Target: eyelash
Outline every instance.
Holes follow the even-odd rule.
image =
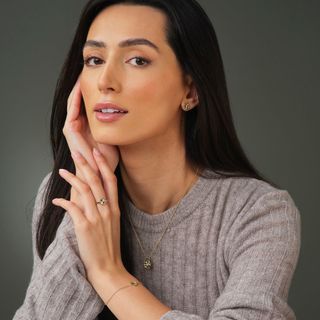
[[[146,66],[150,64],[152,62],[148,59],[144,58],[140,56],[135,56],[137,57],[134,57],[128,60],[129,61],[133,59],[138,59],[142,60],[145,64],[143,65],[139,65],[135,67],[139,67],[141,68]],[[93,67],[97,65],[89,65],[89,61],[92,59],[97,59],[101,61],[101,59],[95,56],[90,56],[88,57],[83,59],[83,64],[87,66],[88,67]]]

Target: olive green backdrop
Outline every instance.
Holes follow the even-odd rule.
[[[220,0],[201,0],[202,4],[214,23],[224,60],[234,118],[240,139],[249,157],[260,171],[290,192],[301,213],[302,223],[302,244],[300,258],[292,284],[289,301],[299,319],[317,319],[318,313],[320,277],[319,236],[320,217],[319,210],[320,155],[319,148],[320,129],[318,124],[320,116],[319,96],[320,46],[320,1],[271,0],[267,1],[257,0],[230,1]],[[1,246],[0,283],[1,319],[11,319],[15,311],[22,303],[31,274],[32,262],[31,239],[31,218],[35,194],[41,181],[52,165],[49,143],[49,118],[54,89],[58,74],[69,47],[84,0],[28,1],[1,2],[0,9],[1,57],[0,61],[1,143],[1,201],[0,242]]]

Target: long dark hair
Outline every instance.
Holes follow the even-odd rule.
[[[42,260],[47,248],[54,239],[58,228],[64,216],[65,210],[52,204],[51,200],[56,197],[70,198],[70,185],[58,175],[58,169],[63,167],[75,174],[75,169],[68,145],[62,131],[66,117],[68,96],[83,68],[82,50],[91,24],[95,18],[102,10],[111,5],[116,4],[145,5],[159,9],[167,16],[166,31],[167,41],[173,50],[184,74],[190,75],[194,82],[199,100],[199,105],[191,110],[183,113],[186,153],[187,160],[192,166],[213,171],[227,177],[251,177],[273,184],[260,174],[249,161],[241,146],[236,133],[231,112],[227,89],[223,63],[216,35],[210,20],[199,4],[194,0],[90,0],[83,9],[77,29],[69,52],[58,79],[54,96],[50,127],[50,134],[54,163],[52,171],[47,185],[44,204],[37,230],[37,251]],[[115,171],[117,177],[119,194],[119,206],[122,213],[126,209],[122,196],[124,189],[118,165]],[[126,249],[126,240],[121,237],[121,249],[123,262],[129,272],[131,268],[129,255]],[[106,308],[106,318],[113,319],[112,313]]]

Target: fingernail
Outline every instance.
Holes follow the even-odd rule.
[[[65,174],[63,173],[68,173],[68,171],[64,169],[59,169],[59,173]]]
[[[102,155],[98,149],[94,148],[93,149],[94,156],[95,155],[99,157]]]

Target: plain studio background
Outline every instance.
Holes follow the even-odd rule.
[[[318,313],[320,256],[318,247],[320,239],[319,230],[320,217],[318,208],[320,175],[319,128],[316,124],[319,120],[320,22],[319,17],[320,1],[271,0],[267,1],[249,0],[240,1],[202,0],[201,3],[213,21],[220,45],[225,67],[234,118],[239,137],[248,156],[261,172],[289,191],[301,212],[302,222],[302,244],[300,258],[290,291],[289,302],[299,319],[314,319]],[[0,13],[1,51],[0,67],[1,135],[1,208],[0,238],[1,248],[0,283],[1,319],[11,319],[16,309],[22,304],[32,270],[31,219],[35,195],[41,181],[52,165],[49,144],[49,121],[54,89],[59,72],[72,39],[84,0],[54,1],[29,0],[17,2],[2,2]]]

